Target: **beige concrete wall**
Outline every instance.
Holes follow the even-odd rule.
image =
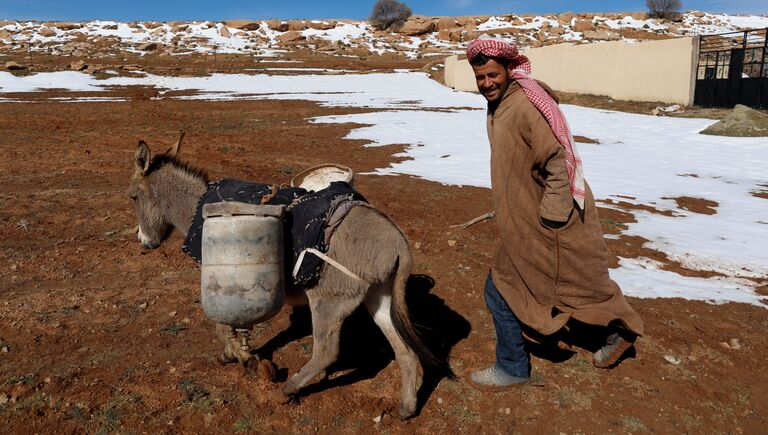
[[[458,62],[458,56],[450,56],[445,60],[444,81],[445,85],[449,87],[456,88],[456,79],[457,71],[460,69],[457,64]],[[474,83],[474,74],[471,79]],[[478,91],[477,90],[476,84],[474,91]],[[469,66],[468,62],[466,66]]]
[[[659,102],[691,105],[693,101],[694,68],[698,50],[696,44],[698,38],[677,38],[668,40],[640,42],[632,44],[621,41],[579,45],[562,44],[526,50],[524,54],[531,60],[534,78],[545,82],[557,91],[608,96],[620,100]],[[450,76],[452,87],[458,90],[477,91],[472,68],[466,60],[460,60],[456,58],[446,62],[446,78]]]

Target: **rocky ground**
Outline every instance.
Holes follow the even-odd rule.
[[[377,31],[365,21],[347,20],[248,20],[177,22],[124,22],[104,21],[76,22],[36,22],[0,21],[0,55],[29,57],[28,63],[34,64],[34,56],[41,53],[70,57],[74,60],[90,60],[90,64],[108,63],[110,59],[153,53],[163,56],[178,56],[204,53],[213,55],[227,53],[246,54],[253,57],[271,57],[289,51],[303,49],[327,56],[338,56],[362,59],[383,55],[412,58],[440,56],[452,52],[461,52],[468,42],[483,34],[497,35],[515,40],[523,48],[564,43],[590,43],[602,41],[624,40],[629,42],[733,31],[748,28],[768,28],[768,18],[757,16],[736,16],[690,11],[669,20],[649,18],[645,12],[603,14],[567,13],[547,15],[526,15],[510,14],[498,16],[434,17],[414,15],[400,28]]]
[[[189,101],[155,98],[157,90],[134,87],[111,90],[126,102],[70,103],[49,100],[65,94],[55,90],[25,95],[20,102],[0,104],[0,288],[0,425],[7,433],[96,432],[195,432],[582,433],[695,432],[720,433],[762,433],[768,424],[766,357],[768,317],[765,308],[743,304],[714,305],[677,299],[629,299],[646,323],[646,333],[631,356],[611,371],[593,368],[590,357],[605,332],[576,325],[562,339],[576,346],[572,352],[532,344],[533,383],[517,390],[495,394],[478,393],[465,382],[469,372],[493,361],[493,327],[482,297],[482,283],[489,269],[496,239],[493,224],[483,223],[464,230],[451,227],[490,210],[490,195],[487,189],[443,185],[411,177],[362,175],[397,160],[401,146],[363,147],[365,141],[343,139],[355,125],[309,123],[308,118],[367,110],[323,107],[307,101]],[[304,168],[331,160],[355,168],[358,190],[399,224],[411,241],[415,264],[408,292],[412,314],[432,351],[449,359],[458,379],[449,380],[428,369],[420,395],[420,415],[408,421],[398,421],[399,372],[388,344],[365,313],[355,313],[344,326],[341,359],[294,403],[283,404],[277,395],[283,381],[309,359],[312,348],[308,312],[286,308],[275,319],[253,331],[260,356],[273,360],[279,371],[275,384],[233,365],[221,367],[214,360],[220,348],[199,303],[199,269],[180,249],[181,240],[176,234],[157,250],[143,250],[136,239],[134,210],[125,193],[138,140],[145,138],[155,152],[166,149],[182,128],[188,133],[183,157],[209,171],[212,179],[228,177],[276,183],[285,182]],[[57,55],[44,50],[31,52],[33,66],[42,70],[68,69],[77,60],[128,75],[137,70],[174,75],[240,72],[283,65],[358,71],[433,68],[430,58],[412,59],[397,53],[348,57],[327,55],[299,46],[262,58],[250,53],[163,55],[165,48],[143,55],[120,42],[113,51],[90,52],[81,58]],[[682,274],[697,274],[647,249],[638,237],[616,237],[633,214],[600,207],[607,245],[615,258],[649,257]],[[654,106],[567,94],[565,102],[648,113]],[[679,207],[701,213],[712,212],[707,203],[678,197]],[[12,44],[1,53],[23,65],[31,53]]]

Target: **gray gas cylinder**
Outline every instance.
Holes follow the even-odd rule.
[[[268,320],[280,311],[284,301],[283,229],[282,224],[283,206],[250,204],[235,202],[222,202],[203,205],[204,220],[202,239],[201,300],[204,313],[215,322],[229,325],[239,329],[249,329],[254,325]]]

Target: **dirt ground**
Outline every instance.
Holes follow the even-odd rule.
[[[488,222],[464,230],[449,228],[491,210],[488,189],[446,186],[412,177],[359,175],[393,163],[400,146],[364,148],[364,141],[342,139],[355,125],[311,124],[306,118],[354,112],[303,101],[249,101],[229,102],[150,100],[142,90],[117,90],[133,99],[122,103],[0,103],[0,425],[5,433],[261,433],[319,432],[328,433],[764,433],[768,423],[768,379],[764,362],[768,357],[768,310],[744,304],[713,305],[676,299],[628,299],[645,321],[647,334],[638,341],[637,352],[611,371],[593,368],[590,355],[606,332],[577,325],[565,340],[576,344],[574,353],[532,345],[533,383],[507,393],[480,393],[465,383],[470,371],[493,362],[494,332],[481,292],[496,242],[493,224]],[[286,307],[275,319],[254,329],[254,341],[278,368],[278,384],[263,380],[235,365],[220,366],[215,359],[221,349],[199,302],[199,269],[180,249],[182,239],[175,234],[157,250],[142,250],[134,232],[136,221],[130,199],[125,195],[138,139],[146,139],[153,151],[164,151],[182,128],[188,134],[182,156],[210,172],[212,179],[227,177],[274,183],[285,182],[305,167],[331,161],[355,168],[357,189],[401,226],[411,241],[415,265],[409,288],[409,308],[429,347],[440,357],[448,357],[458,379],[445,379],[428,370],[421,390],[419,415],[405,422],[397,419],[400,376],[389,345],[365,312],[355,313],[344,326],[341,358],[293,404],[276,400],[282,382],[309,360],[312,347],[308,312]],[[605,239],[614,256],[648,256],[664,262],[663,254],[644,249],[642,238]],[[600,208],[605,232],[615,234],[633,218],[631,214]],[[707,212],[715,206],[680,197],[681,207]],[[667,268],[694,275],[699,274],[667,261]],[[311,66],[346,67],[344,60]],[[381,68],[403,67],[390,61]]]

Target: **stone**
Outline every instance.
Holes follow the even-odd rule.
[[[245,20],[228,20],[223,23],[228,27],[241,30],[247,30],[251,31],[258,30],[261,25],[261,21]]]
[[[648,19],[650,15],[646,12],[633,12],[629,14],[630,17],[636,20],[644,21]]]
[[[674,104],[666,106],[658,106],[651,111],[652,115],[657,116],[663,116],[674,113],[681,110],[681,106],[677,104]]]
[[[70,69],[74,71],[82,71],[89,67],[88,66],[83,60],[79,60],[72,62],[70,65]]]
[[[451,39],[451,30],[447,29],[443,29],[445,30],[439,30],[437,36],[439,40],[448,41],[452,40]]]
[[[584,38],[588,40],[599,41],[607,41],[618,40],[622,37],[614,32],[610,32],[602,30],[596,31],[592,30],[588,30],[583,32]]]
[[[461,17],[457,17],[456,19],[457,25],[464,28],[468,30],[473,30],[476,28],[477,24],[477,20],[475,17],[467,16],[463,16]]]
[[[475,31],[477,30],[473,30],[471,31],[467,31],[463,33],[463,39],[467,41],[471,41],[481,36],[481,32]]]
[[[155,51],[159,49],[161,45],[162,44],[160,44],[156,42],[146,42],[148,43],[141,44],[135,48],[141,51]]]
[[[689,13],[695,17],[697,18],[701,18],[705,16],[707,14],[701,11],[690,11]]]
[[[14,61],[7,61],[5,64],[5,69],[11,71],[16,71],[23,70],[27,69],[27,66],[18,63]]]
[[[59,23],[55,23],[55,27],[62,30],[74,30],[79,29],[83,27],[83,25],[79,23],[63,22],[57,22]]]
[[[116,30],[118,29],[118,25],[116,24],[113,24],[109,25],[103,25],[102,28],[108,30]]]
[[[438,31],[438,39],[449,42],[457,43],[462,41],[462,37],[465,32],[460,28],[455,28],[451,29],[446,29]]]
[[[734,109],[720,121],[708,127],[699,133],[703,134],[734,137],[768,137],[768,116],[758,111],[743,105],[736,105]]]
[[[594,30],[595,27],[592,21],[584,20],[577,20],[575,24],[572,26],[572,30],[576,32],[584,32]]]
[[[174,24],[171,29],[171,32],[176,33],[184,32],[189,28],[189,24],[184,24],[178,23],[180,24]]]
[[[270,30],[284,32],[288,30],[288,23],[284,21],[275,19],[274,19],[266,21],[267,25]]]
[[[163,26],[163,23],[161,22],[149,21],[144,23],[144,27],[147,29],[154,29]]]
[[[283,43],[300,41],[306,39],[300,32],[296,31],[288,31],[277,37],[278,41]]]
[[[669,32],[676,35],[682,34],[681,33],[679,29],[675,24],[671,23],[666,23],[665,26],[668,32]]]
[[[436,28],[436,20],[432,18],[420,15],[412,15],[397,32],[403,34],[410,36],[419,36],[428,33],[434,32]]]
[[[557,26],[559,27],[554,27],[549,30],[549,33],[552,35],[557,35],[555,36],[563,35],[565,32],[565,30],[563,26]]]
[[[319,30],[329,30],[333,29],[337,27],[337,22],[333,21],[319,21],[315,20],[308,23],[307,26],[312,29]]]
[[[223,37],[227,38],[231,38],[233,36],[226,25],[223,26],[221,26],[218,30],[218,34]]]
[[[43,27],[37,32],[40,36],[47,37],[51,37],[56,36],[56,32],[52,29],[48,27]]]
[[[510,28],[506,28],[490,29],[483,32],[484,34],[493,35],[501,35],[520,34],[525,33],[529,30],[527,29],[516,27],[512,27]]]
[[[288,31],[302,31],[307,29],[308,28],[307,23],[306,21],[292,20],[288,22]]]
[[[0,30],[0,41],[9,42],[13,41],[12,40],[12,36],[11,33],[6,30]]]
[[[436,24],[436,30],[438,31],[456,28],[458,24],[453,17],[440,17]]]
[[[574,13],[570,12],[564,12],[566,13],[561,13],[557,15],[557,20],[562,23],[569,25],[574,17]]]

